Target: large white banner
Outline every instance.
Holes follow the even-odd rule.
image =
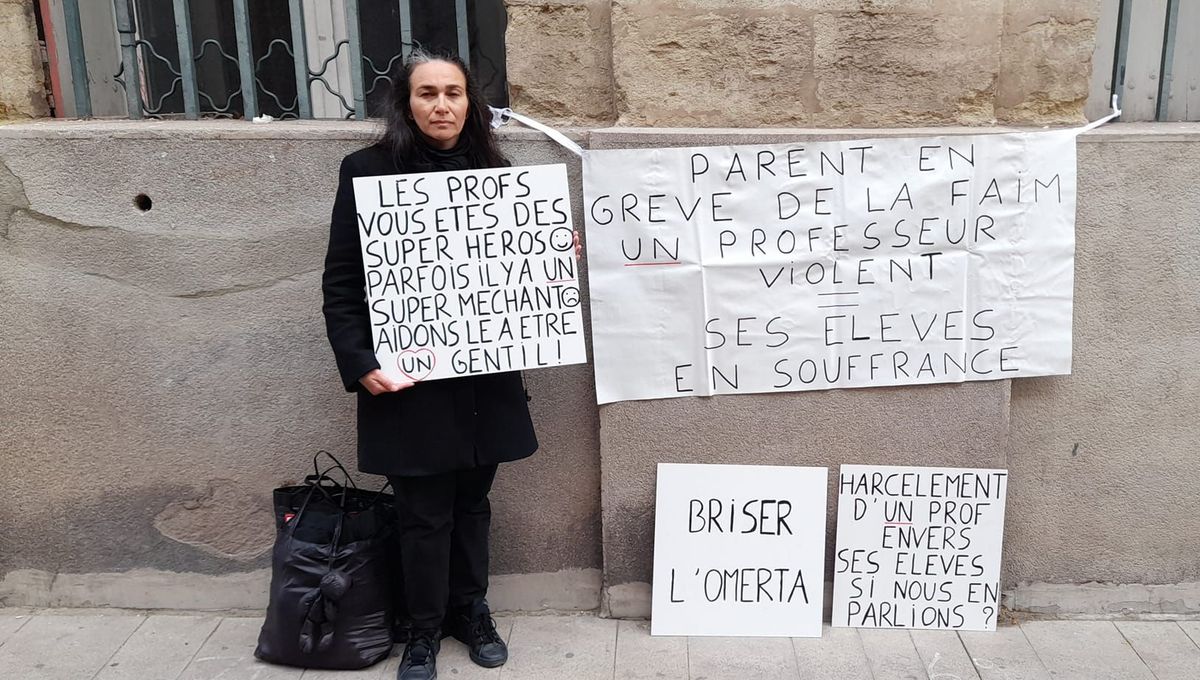
[[[1077,130],[1031,133],[798,143],[756,146],[589,151],[583,163],[593,338],[598,401],[983,380],[1068,373],[1070,369]]]
[[[827,479],[827,468],[737,465],[659,464],[657,478],[651,632],[655,635],[789,636],[820,637],[823,605]]]
[[[355,178],[354,189],[375,352],[383,371],[393,379],[426,380],[586,362],[568,183],[564,165],[537,166]]]
[[[995,630],[999,609],[1000,571],[1008,474],[1006,470],[843,465],[840,474],[832,624],[841,627]]]

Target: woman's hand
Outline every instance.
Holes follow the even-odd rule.
[[[582,257],[582,251],[583,247],[578,230],[573,230],[573,240],[575,251],[576,258]]]
[[[397,392],[410,387],[416,383],[410,381],[400,381],[391,379],[384,374],[381,369],[374,369],[358,380],[374,397],[387,392]]]

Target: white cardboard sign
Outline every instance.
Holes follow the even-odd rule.
[[[827,480],[827,468],[766,466],[658,464],[651,635],[820,637],[823,599]]]
[[[1007,474],[1006,470],[843,465],[840,473],[832,625],[842,627],[995,630],[999,607],[999,589]]]
[[[375,352],[384,373],[395,379],[428,380],[586,362],[578,276],[566,167],[550,165],[355,178],[354,189]]]
[[[1070,373],[1077,130],[1047,132],[795,143],[770,145],[589,151],[584,159],[584,191],[598,403],[636,399],[1002,379]]]

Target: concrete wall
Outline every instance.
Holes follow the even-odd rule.
[[[336,160],[371,136],[369,124],[323,123],[35,123],[0,127],[0,347],[0,452],[16,493],[0,495],[0,604],[237,608],[263,605],[271,530],[267,499],[272,486],[299,478],[318,447],[353,459],[352,402],[338,387],[320,320],[318,283]],[[1200,613],[1200,502],[1196,501],[1200,359],[1198,195],[1191,188],[1200,166],[1200,126],[1113,125],[1081,137],[1074,374],[1068,377],[973,384],[638,402],[596,408],[589,366],[530,373],[541,453],[503,470],[495,492],[494,603],[507,609],[604,607],[618,617],[648,612],[655,463],[666,461],[840,465],[845,462],[1001,466],[1011,470],[1004,581],[1008,606],[1051,614]],[[1098,3],[1051,0],[750,0],[509,0],[508,64],[514,109],[554,122],[583,125],[577,136],[592,148],[714,144],[927,133],[910,125],[970,125],[937,132],[973,132],[1001,121],[1037,125],[1082,119]],[[503,142],[517,163],[567,162],[578,193],[579,162],[534,132],[505,129]],[[33,88],[40,71],[0,79]],[[134,207],[138,193],[154,201],[146,213]],[[23,4],[0,1],[1,14]]]
[[[711,0],[507,0],[509,77],[514,109],[559,123],[670,127],[800,127],[1029,124],[1081,122],[1099,13],[1099,0],[744,0],[736,3]]]
[[[1079,147],[1079,188],[1072,376],[1013,381],[1008,465],[1011,475],[1005,561],[1014,606],[1055,614],[1077,610],[1080,593],[1051,585],[1096,582],[1124,584],[1166,584],[1171,587],[1089,589],[1101,614],[1142,609],[1157,613],[1200,612],[1200,455],[1200,238],[1200,198],[1193,181],[1200,168],[1200,124],[1115,125],[1082,137]]]
[[[826,554],[833,552],[836,466],[844,463],[1000,467],[1010,469],[1003,584],[1007,606],[1056,615],[1200,614],[1200,509],[1193,483],[1199,478],[1200,348],[1200,236],[1194,228],[1200,197],[1190,186],[1200,162],[1200,125],[1111,125],[1080,137],[1073,376],[937,386],[626,402],[600,407],[607,609],[615,616],[648,616],[656,462],[820,465],[832,468]],[[862,136],[865,131],[625,130],[616,128],[592,133],[591,148],[613,148],[740,144]],[[921,130],[870,130],[871,136],[927,133]]]
[[[266,498],[272,486],[299,478],[318,447],[353,458],[352,402],[339,388],[321,326],[318,285],[335,161],[370,136],[368,123],[45,123],[0,127],[0,345],[8,350],[0,366],[0,449],[14,490],[0,499],[0,603],[242,609],[263,605],[271,527]],[[541,451],[531,460],[505,467],[497,484],[493,600],[502,609],[595,609],[623,617],[648,613],[655,466],[659,461],[837,465],[855,463],[1007,467],[1011,473],[1004,569],[1008,606],[1059,615],[1200,614],[1200,507],[1192,483],[1199,477],[1200,347],[1200,237],[1193,226],[1200,202],[1190,183],[1200,162],[1200,125],[1115,125],[1080,137],[1074,373],[1066,377],[953,385],[644,401],[596,407],[589,366],[538,371],[529,375]],[[709,144],[861,137],[864,130],[643,130],[612,127],[575,135],[593,148]],[[518,163],[567,162],[578,201],[578,162],[533,132],[505,129],[504,146]],[[872,136],[927,134],[929,130],[870,130]],[[154,201],[148,213],[134,207],[139,192]]]
[[[203,590],[199,603],[247,607],[262,604],[272,530],[270,488],[302,477],[317,449],[327,449],[354,464],[353,397],[341,389],[324,335],[319,284],[338,160],[372,134],[369,124],[300,124],[263,127],[240,123],[118,123],[38,123],[0,128],[0,290],[3,296],[0,374],[0,449],[11,486],[0,502],[0,603],[191,606]],[[599,599],[600,536],[597,419],[590,367],[578,366],[529,374],[531,405],[542,448],[529,460],[504,467],[496,483],[493,573],[535,575],[509,582],[496,596],[505,608],[594,608]],[[563,162],[569,154],[533,132],[507,134],[505,147],[516,163]],[[145,213],[134,205],[139,193],[153,202]]]

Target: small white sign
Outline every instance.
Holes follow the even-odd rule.
[[[566,168],[562,164],[355,178],[354,190],[375,353],[384,373],[393,379],[420,381],[586,362],[579,282]]]
[[[823,606],[827,467],[659,464],[657,484],[651,635],[820,637]]]
[[[840,627],[970,630],[995,631],[999,607],[999,588],[1007,475],[1006,470],[843,465],[840,474],[832,625]]]

